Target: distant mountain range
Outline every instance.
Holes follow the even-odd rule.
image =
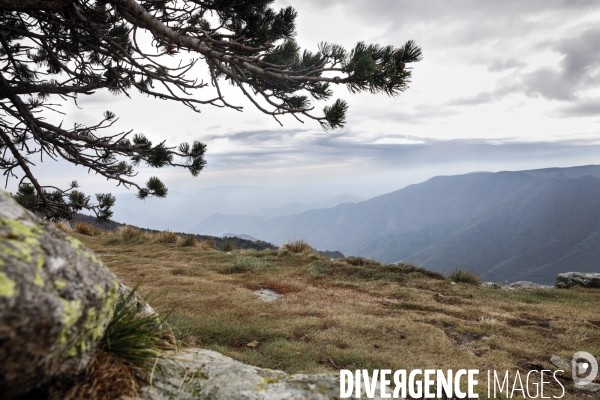
[[[336,206],[343,203],[355,203],[366,200],[363,198],[346,194],[331,197],[321,201],[305,203],[299,202],[291,202],[278,207],[270,208],[263,208],[251,214],[254,215],[272,217],[297,214],[313,209],[328,208]]]
[[[481,275],[482,279],[504,283],[525,280],[549,284],[557,273],[567,271],[600,272],[600,166],[569,167],[525,171],[488,173],[474,173],[456,176],[442,176],[358,203],[345,203],[329,208],[315,209],[292,215],[270,217],[215,214],[196,225],[194,232],[217,235],[227,232],[243,233],[274,243],[281,243],[294,239],[304,239],[315,248],[339,250],[348,255],[358,255],[389,263],[399,261],[409,262],[446,273],[456,269],[471,270]]]

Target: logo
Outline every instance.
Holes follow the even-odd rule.
[[[591,354],[586,352],[581,351],[574,354],[571,364],[572,368],[572,376],[573,380],[576,385],[586,385],[590,383],[595,379],[598,374],[598,364],[595,358]],[[582,378],[578,375],[583,375],[587,373],[588,375]]]

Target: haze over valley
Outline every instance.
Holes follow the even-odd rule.
[[[217,213],[198,223],[193,229],[194,233],[217,235],[228,233],[244,234],[277,244],[296,239],[303,239],[319,250],[340,250],[346,255],[369,257],[385,263],[405,261],[447,274],[455,269],[471,270],[487,280],[503,283],[526,280],[542,283],[552,283],[556,273],[572,270],[591,272],[598,271],[600,247],[600,166],[579,167],[491,173],[481,172],[462,175],[434,177],[422,183],[408,186],[400,190],[357,203],[347,202],[328,208],[319,208],[292,215],[229,215]]]

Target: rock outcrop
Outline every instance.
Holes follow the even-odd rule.
[[[522,289],[531,290],[545,290],[554,289],[554,287],[549,285],[543,285],[527,281],[520,281],[509,284],[503,287],[503,289],[508,290]]]
[[[52,223],[43,221],[21,207],[6,192],[0,192],[0,391],[3,399],[15,398],[37,387],[55,380],[65,380],[82,372],[89,361],[112,316],[119,289],[119,281],[102,263],[95,255],[77,240],[66,235]]]
[[[148,400],[231,400],[277,400],[281,399],[298,400],[322,400],[340,397],[339,375],[329,374],[303,375],[305,374],[288,375],[284,372],[260,368],[244,364],[211,350],[191,348],[184,351],[175,356],[172,364],[156,375],[150,385],[142,389],[142,393],[139,399]]]
[[[586,288],[600,288],[600,273],[589,273],[571,272],[566,273],[561,273],[556,276],[555,285],[558,288],[570,288],[576,286],[580,286]]]

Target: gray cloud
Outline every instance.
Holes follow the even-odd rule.
[[[326,134],[304,136],[292,146],[281,135],[272,147],[233,153],[208,155],[209,167],[216,170],[232,170],[249,166],[253,169],[271,168],[278,165],[305,167],[311,165],[324,165],[346,163],[363,165],[367,168],[387,167],[392,168],[409,168],[426,165],[454,164],[468,162],[476,164],[523,162],[535,160],[547,160],[552,166],[552,160],[567,158],[582,160],[588,160],[600,150],[600,145],[591,140],[571,140],[556,142],[525,142],[512,139],[502,139],[492,140],[488,138],[444,140],[425,139],[411,136],[390,134],[382,135],[379,139],[398,138],[416,142],[412,144],[387,144],[377,143],[377,137],[368,142],[357,140],[363,134],[347,129],[343,136]],[[279,131],[265,132],[267,137],[276,137]],[[252,142],[252,135],[247,135],[242,141]]]
[[[252,144],[262,143],[272,141],[277,141],[283,138],[288,139],[299,133],[306,132],[302,129],[283,129],[279,130],[254,130],[223,134],[218,134],[202,135],[202,140],[209,141],[219,139],[227,139],[236,142],[245,142]]]
[[[578,91],[596,86],[600,81],[600,28],[593,28],[585,31],[577,37],[562,40],[554,44],[552,48],[563,56],[562,60],[556,67],[544,67],[523,76],[523,85],[525,93],[530,96],[541,96],[553,100],[572,100],[578,97]]]
[[[559,109],[557,113],[559,117],[579,117],[600,116],[600,98],[596,98],[594,99],[587,99],[579,101]]]
[[[545,66],[531,72],[522,74],[518,72],[502,79],[494,90],[479,93],[473,96],[454,99],[448,102],[449,105],[470,105],[487,103],[499,100],[510,94],[521,93],[531,97],[540,97],[551,100],[570,101],[575,104],[564,109],[561,115],[568,116],[575,116],[588,115],[589,110],[593,109],[588,102],[578,104],[582,92],[597,87],[600,82],[600,28],[586,29],[577,36],[552,43],[540,43],[539,47],[552,49],[562,55],[562,60],[554,66]],[[507,60],[508,65],[515,63]],[[515,68],[519,68],[517,63]]]
[[[367,120],[390,121],[403,124],[416,125],[425,124],[431,122],[435,119],[449,117],[460,114],[458,111],[450,109],[444,105],[428,104],[420,104],[412,107],[412,111],[406,109],[405,105],[398,106],[398,109],[387,108],[383,109],[375,109],[367,108],[363,110],[356,110],[355,120]]]
[[[491,72],[502,72],[513,69],[517,69],[525,67],[527,64],[520,60],[513,58],[495,58],[488,62],[487,69]]]

